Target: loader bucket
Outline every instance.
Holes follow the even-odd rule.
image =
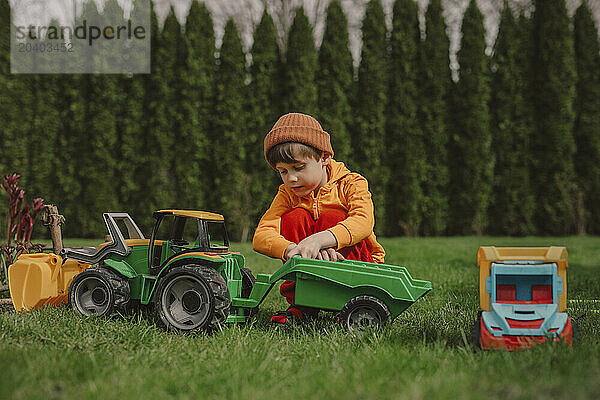
[[[68,288],[74,276],[90,266],[68,258],[63,265],[63,260],[60,256],[50,253],[36,253],[34,254],[23,254],[19,256],[16,262],[9,267],[8,273],[10,294],[16,311],[26,311],[46,305],[59,305],[68,303]]]

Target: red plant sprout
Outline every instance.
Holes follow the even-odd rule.
[[[23,242],[26,246],[26,239],[30,233],[32,229],[33,225],[33,221],[31,217],[30,210],[30,206],[27,204],[22,208],[20,216],[17,231],[17,236],[16,234],[17,240]]]
[[[10,175],[5,175],[2,182],[2,186],[8,195],[9,209],[8,207],[7,230],[7,246],[10,246],[12,237],[16,228],[15,222],[19,216],[20,210],[24,197],[24,191],[18,186],[20,175],[14,173]]]
[[[1,184],[8,196],[7,235],[7,244],[0,247],[2,252],[5,276],[7,265],[15,261],[18,256],[23,252],[29,252],[31,245],[30,241],[36,219],[43,206],[43,198],[38,198],[34,199],[31,205],[27,204],[23,206],[24,198],[24,190],[19,187],[20,174],[12,173],[14,174],[4,176]],[[40,247],[40,246],[34,244],[33,248]],[[14,238],[15,244],[10,244]]]
[[[37,198],[32,201],[32,206],[34,213],[34,219],[36,218],[38,213],[40,212],[43,207],[43,201],[45,201],[41,198]]]
[[[43,207],[43,199],[41,198],[37,198],[33,200],[31,208],[32,208],[31,223],[31,227],[25,240],[25,243],[30,244],[30,240],[37,217],[39,213]]]
[[[14,191],[18,189],[18,182],[20,178],[20,175],[14,173],[11,175],[5,175],[3,179],[2,187],[11,195]]]

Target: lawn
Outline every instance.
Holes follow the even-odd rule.
[[[256,318],[246,326],[231,326],[212,335],[183,336],[162,332],[147,318],[137,316],[115,320],[76,317],[68,308],[47,309],[22,314],[0,313],[0,399],[7,399],[118,399],[160,399],[169,397],[184,399],[398,399],[565,398],[576,399],[597,398],[600,391],[600,316],[598,303],[570,301],[600,299],[600,237],[524,238],[463,237],[414,239],[406,238],[382,239],[388,263],[407,266],[413,277],[432,281],[434,290],[416,303],[381,332],[359,336],[347,335],[326,314],[314,323],[287,330],[272,329],[268,324],[269,314],[286,306],[276,291],[271,292]],[[474,352],[467,342],[478,308],[476,252],[479,245],[552,245],[566,245],[569,252],[568,287],[568,312],[580,327],[572,348],[562,344],[546,344],[524,352]],[[249,244],[232,244],[245,255],[247,264],[255,273],[272,272],[279,266],[278,262],[253,253]]]

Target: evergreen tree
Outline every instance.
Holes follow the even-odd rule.
[[[286,106],[285,112],[299,112],[311,115],[316,115],[317,109],[317,87],[315,81],[315,76],[317,68],[317,53],[316,53],[312,28],[306,16],[302,7],[296,9],[296,13],[291,27],[288,38],[285,69],[285,86],[287,89],[287,97],[284,102]]]
[[[166,145],[163,155],[163,162],[165,166],[170,166],[169,170],[165,170],[167,179],[163,182],[165,186],[159,190],[169,189],[168,197],[163,197],[160,201],[176,206],[181,198],[180,192],[186,193],[185,182],[185,169],[190,160],[183,160],[178,151],[185,142],[182,136],[181,94],[183,87],[187,84],[181,80],[185,59],[182,29],[175,15],[173,7],[171,8],[160,35],[158,61],[160,69],[158,73],[162,81],[161,101],[163,114],[158,126],[159,128],[158,134],[169,137],[163,141]]]
[[[355,127],[352,133],[353,159],[353,165],[369,182],[369,187],[372,194],[375,207],[376,224],[381,229],[384,225],[385,205],[384,192],[386,181],[386,173],[382,156],[385,152],[385,121],[387,70],[386,66],[387,52],[385,17],[380,0],[371,0],[367,5],[365,16],[362,23],[362,43],[361,60],[358,73],[357,91],[358,95],[354,103]]]
[[[251,218],[252,214],[250,194],[250,176],[245,171],[247,141],[245,126],[248,117],[244,114],[245,86],[245,57],[237,28],[232,19],[226,23],[222,46],[220,50],[218,66],[215,78],[215,99],[214,126],[212,130],[213,164],[213,178],[211,207],[222,213],[228,221],[228,226],[232,239],[236,241],[245,241],[248,237],[253,222]]]
[[[10,155],[7,151],[7,147],[12,131],[14,128],[11,124],[14,117],[15,109],[11,110],[10,109],[13,82],[12,84],[10,77],[10,37],[11,23],[4,23],[0,28],[0,124],[2,127],[0,133],[0,174],[4,175],[9,173],[8,169],[10,164],[9,159]],[[0,21],[11,21],[10,16],[10,6],[7,0],[0,0]]]
[[[536,73],[534,77],[536,130],[532,140],[531,155],[535,163],[533,179],[536,193],[536,207],[535,221],[541,232],[547,234],[562,234],[574,232],[577,221],[577,206],[579,191],[575,181],[573,158],[575,151],[573,132],[574,113],[573,102],[575,95],[575,73],[573,39],[569,26],[570,22],[564,0],[537,0],[535,4],[534,23],[534,44],[535,48],[534,67]]]
[[[210,205],[206,203],[204,191],[208,188],[208,179],[210,147],[208,136],[210,127],[209,123],[211,115],[215,61],[214,30],[211,17],[205,5],[195,0],[192,4],[186,21],[185,40],[180,42],[184,45],[180,50],[179,59],[177,67],[183,70],[179,77],[174,77],[179,81],[181,93],[179,101],[181,105],[181,113],[180,131],[173,147],[177,155],[174,169],[177,180],[176,190],[178,207],[195,209],[202,208],[210,209]]]
[[[257,222],[269,205],[281,180],[278,175],[267,164],[262,151],[264,138],[282,112],[281,103],[284,94],[279,81],[282,65],[276,30],[273,20],[265,9],[254,34],[253,46],[251,50],[252,57],[251,76],[251,82],[249,86],[249,98],[252,117],[248,120],[247,137],[247,158],[246,169],[251,175],[251,181],[250,185],[252,204],[253,221]]]
[[[136,206],[135,215],[136,221],[146,232],[155,224],[152,215],[153,211],[177,206],[173,197],[173,192],[169,190],[171,182],[170,172],[172,151],[171,146],[172,131],[169,125],[166,109],[166,103],[171,93],[167,83],[164,79],[172,65],[173,50],[172,43],[160,34],[156,14],[152,7],[151,16],[151,75],[143,77],[144,85],[144,94],[145,122],[142,126],[146,128],[139,138],[137,155],[138,159],[137,165],[139,172],[137,179],[137,187],[132,197]],[[174,17],[171,11],[169,18],[173,21]],[[135,119],[129,122],[135,124]]]
[[[24,98],[30,103],[24,105],[28,111],[27,136],[15,140],[25,140],[28,155],[27,160],[27,168],[23,171],[26,192],[33,196],[48,199],[55,197],[56,186],[53,182],[53,170],[49,168],[56,153],[56,140],[60,133],[57,122],[60,117],[57,101],[60,95],[57,85],[60,77],[52,74],[35,74],[24,77],[29,86],[29,93]],[[51,69],[56,64],[56,58],[49,53],[44,53],[43,62]],[[37,42],[46,46],[53,46],[56,42],[45,38]],[[59,27],[58,21],[52,20],[48,26]]]
[[[149,77],[138,75],[121,77],[121,86],[125,96],[123,107],[122,119],[120,124],[117,154],[118,154],[119,188],[118,195],[119,203],[124,211],[128,212],[142,229],[143,213],[147,217],[153,210],[142,210],[138,199],[144,195],[140,191],[144,185],[140,178],[144,176],[144,168],[148,168],[146,160],[147,155],[140,152],[143,145],[144,137],[148,127],[146,120],[146,111],[144,99],[147,95],[145,91],[145,81]],[[143,231],[149,233],[146,226]]]
[[[0,27],[0,179],[3,175],[15,172],[24,175],[28,156],[26,142],[23,138],[24,127],[22,110],[25,110],[23,99],[29,92],[24,84],[26,75],[11,75],[11,58],[10,49],[11,41],[10,37],[11,31],[10,5],[7,0],[0,0],[0,21],[5,21]],[[0,213],[0,226],[6,227],[5,213]],[[0,229],[0,239],[4,239],[5,229]],[[5,197],[3,192],[1,198],[3,202]]]
[[[52,158],[49,167],[51,171],[51,181],[55,188],[55,194],[45,199],[47,203],[57,205],[61,214],[66,218],[62,229],[64,237],[83,237],[79,221],[82,193],[82,185],[79,174],[79,170],[83,164],[89,162],[85,153],[81,138],[85,119],[85,101],[83,97],[86,87],[83,83],[84,75],[76,74],[65,74],[58,76],[56,83],[56,89],[59,94],[56,99],[56,107],[60,115],[56,122],[58,134],[55,145],[55,153]],[[101,219],[101,215],[97,215],[96,219]],[[96,235],[102,235],[102,231]]]
[[[141,192],[143,207],[139,207],[146,216],[146,225],[151,226],[153,221],[150,215],[153,210],[175,207],[177,199],[174,194],[174,177],[172,167],[172,161],[175,156],[173,149],[174,132],[179,127],[174,123],[177,104],[173,104],[175,96],[173,84],[177,78],[177,72],[175,67],[178,47],[177,41],[181,38],[181,30],[172,8],[165,21],[162,31],[159,32],[155,14],[152,14],[152,32],[156,32],[152,38],[151,59],[152,71],[146,92],[148,101],[148,131],[144,138],[145,144],[145,150],[142,154],[146,154],[148,168],[144,173],[144,182]]]
[[[119,174],[118,178],[119,184],[118,192],[119,204],[122,210],[128,212],[146,235],[150,236],[150,228],[147,224],[151,218],[151,213],[155,210],[142,209],[144,198],[149,193],[141,191],[145,186],[144,178],[146,172],[149,168],[147,154],[144,148],[145,142],[145,136],[148,131],[148,125],[147,118],[148,114],[147,103],[145,99],[148,95],[145,90],[151,75],[143,74],[126,74],[119,79],[123,95],[118,132],[117,162]],[[130,19],[133,24],[148,16],[151,10],[147,8],[151,5],[144,0],[136,0],[133,4],[133,8],[130,15]],[[137,59],[140,63],[142,56],[145,60],[147,55],[141,48],[133,47],[130,59]]]
[[[447,148],[448,136],[446,130],[446,117],[447,113],[446,96],[451,84],[449,62],[449,43],[440,0],[430,0],[425,16],[426,24],[426,37],[421,47],[420,57],[419,96],[421,100],[418,112],[419,116],[419,124],[422,131],[426,158],[425,167],[422,173],[423,178],[422,189],[423,194],[422,209],[422,233],[426,235],[440,235],[445,233],[447,225],[448,204],[447,187],[448,181]]]
[[[0,19],[5,22],[0,28],[0,71],[1,73],[0,78],[6,78],[10,73],[10,49],[11,41],[10,43],[11,27],[12,23],[10,15],[10,5],[8,0],[0,0]]]
[[[51,179],[56,188],[56,192],[54,196],[47,199],[47,203],[57,205],[61,214],[65,216],[65,223],[62,228],[64,237],[81,237],[82,233],[78,219],[82,187],[78,171],[83,162],[87,162],[83,150],[80,136],[81,122],[84,118],[82,109],[83,103],[81,96],[81,75],[64,75],[57,81],[57,90],[60,94],[57,99],[57,107],[59,111],[58,130],[59,134],[56,139],[56,151],[50,165],[53,175]],[[101,215],[95,217],[100,219]]]
[[[26,109],[23,103],[24,97],[28,95],[29,90],[25,85],[27,75],[11,75],[11,59],[10,48],[11,42],[10,35],[11,29],[10,6],[7,0],[0,0],[0,20],[5,22],[0,28],[0,170],[2,175],[14,172],[25,174],[25,168],[27,157],[25,140],[19,139],[23,134],[23,119],[22,110]]]
[[[488,103],[490,94],[488,62],[485,52],[485,34],[482,15],[478,8],[475,0],[471,0],[466,10],[462,24],[462,44],[457,56],[460,67],[457,87],[456,106],[457,131],[453,134],[449,145],[451,157],[449,157],[450,183],[450,229],[456,234],[483,233],[486,227],[486,215],[490,199],[493,161],[491,150],[491,136],[489,126],[489,112]]]
[[[420,233],[422,193],[421,187],[425,158],[422,134],[417,121],[417,111],[418,97],[417,86],[418,54],[420,35],[417,5],[414,0],[396,0],[393,10],[393,26],[391,35],[390,80],[389,84],[386,134],[387,164],[390,168],[390,172],[386,195],[386,233],[391,236],[403,234],[414,236]]]
[[[520,44],[521,34],[507,1],[505,1],[496,41],[492,63],[494,70],[492,82],[492,96],[490,104],[491,114],[492,145],[495,161],[492,197],[489,216],[491,232],[496,234],[525,235],[532,233],[533,229],[532,220],[535,206],[529,174],[529,142],[532,131],[532,120],[530,116],[527,95],[527,65],[521,54],[526,52]]]
[[[91,105],[89,99],[94,96],[91,91],[93,75],[78,75],[69,74],[61,77],[60,84],[61,95],[58,101],[58,108],[61,116],[60,123],[61,134],[57,137],[57,146],[65,156],[55,157],[52,163],[55,173],[56,185],[61,190],[57,196],[56,203],[60,211],[65,217],[66,222],[63,227],[63,235],[67,237],[80,237],[87,236],[96,237],[104,233],[101,213],[109,210],[97,210],[94,203],[94,196],[103,186],[97,188],[93,185],[100,179],[103,169],[103,163],[92,155],[95,143],[97,130],[90,131],[90,110],[98,105]],[[84,4],[83,14],[74,21],[76,26],[82,24],[84,19],[99,21],[100,17],[99,12],[94,1]],[[80,56],[75,42],[74,55],[79,67],[84,68],[89,71],[93,70],[93,58]],[[107,181],[112,179],[109,175]]]
[[[169,145],[164,154],[164,163],[172,165],[168,174],[167,186],[172,192],[163,200],[179,208],[190,208],[198,203],[202,194],[202,185],[199,181],[199,175],[192,175],[199,172],[198,153],[193,153],[196,142],[193,130],[186,124],[191,121],[185,117],[191,115],[187,113],[194,110],[187,104],[192,94],[189,90],[187,68],[188,51],[181,27],[175,16],[172,8],[161,31],[160,74],[165,85],[164,90],[165,95],[162,100],[164,109],[164,120],[168,125],[161,129],[163,136],[165,132],[169,137]],[[196,149],[200,151],[204,149]]]
[[[78,210],[76,222],[82,236],[87,237],[97,237],[106,231],[102,217],[103,212],[118,210],[118,197],[115,182],[118,175],[116,158],[115,157],[117,144],[116,117],[119,107],[119,98],[115,75],[103,74],[83,75],[80,82],[82,87],[83,117],[80,129],[76,131],[80,146],[80,157],[84,159],[77,169],[77,175],[81,185],[81,191],[78,200]],[[103,14],[99,15],[94,2],[87,3],[83,14],[92,21],[96,21],[100,24],[108,23],[123,24],[123,21],[112,21],[121,7],[113,0],[106,3]],[[110,51],[100,41],[95,44],[93,63],[95,72],[110,56]]]
[[[348,96],[351,90],[353,81],[353,71],[352,56],[349,49],[348,24],[339,0],[335,0],[330,3],[327,9],[326,26],[318,57],[318,69],[316,77],[318,92],[318,109],[317,118],[325,131],[329,132],[336,158],[346,162],[350,158],[351,150],[350,128],[352,121],[350,102]]]
[[[598,41],[598,33],[591,13],[585,0],[577,10],[574,19],[574,40],[577,77],[577,90],[575,102],[575,124],[574,135],[577,147],[575,166],[581,188],[583,189],[586,215],[587,232],[595,234],[600,234],[600,93],[600,55]]]

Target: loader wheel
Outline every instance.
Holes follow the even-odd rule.
[[[339,319],[343,326],[350,332],[363,331],[370,328],[379,329],[389,321],[390,317],[390,313],[388,308],[384,302],[373,296],[364,295],[355,297],[345,304],[339,314]]]
[[[186,265],[173,268],[167,275],[160,279],[155,299],[155,310],[159,324],[167,330],[187,333],[201,331],[211,331],[219,328],[225,321],[228,315],[231,301],[226,283],[222,276],[211,267],[197,265]]]
[[[79,314],[85,316],[89,316],[93,314],[100,316],[114,316],[125,313],[127,305],[130,299],[130,289],[127,280],[108,268],[98,267],[93,267],[87,269],[75,276],[70,285],[68,291],[68,298],[69,304],[74,311]]]

